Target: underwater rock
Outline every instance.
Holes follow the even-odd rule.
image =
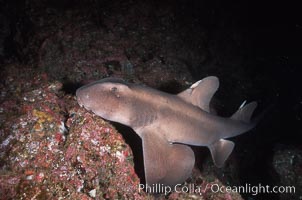
[[[302,195],[302,153],[301,149],[282,146],[277,146],[274,154],[272,163],[274,168],[274,169],[278,175],[278,183],[276,183],[282,187],[293,186],[295,187],[295,192],[291,191],[283,192],[285,193],[280,193],[279,196],[281,200],[294,199],[301,199]]]

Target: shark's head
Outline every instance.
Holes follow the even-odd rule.
[[[94,82],[77,89],[76,94],[77,100],[79,105],[84,108],[91,111],[97,115],[105,119],[122,123],[127,124],[128,117],[131,112],[131,101],[129,101],[129,97],[131,93],[131,90],[128,85],[119,79],[106,78],[99,81]]]

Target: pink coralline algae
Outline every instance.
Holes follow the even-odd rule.
[[[41,75],[28,82],[27,89],[17,83],[10,87],[18,87],[20,92],[8,96],[4,96],[1,105],[1,119],[2,123],[0,135],[1,164],[0,179],[0,199],[146,199],[148,194],[138,190],[139,179],[134,171],[133,156],[130,148],[124,141],[121,135],[108,123],[84,110],[79,108],[73,96],[67,95],[60,91],[62,86],[59,82],[48,82],[47,77]]]

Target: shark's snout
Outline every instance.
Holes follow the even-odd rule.
[[[80,107],[84,107],[84,106],[80,98],[78,97],[77,96],[77,101]]]
[[[79,88],[76,92],[76,98],[78,103],[80,107],[81,107],[85,106],[83,104],[83,102],[80,96],[82,96],[80,94],[80,90]]]

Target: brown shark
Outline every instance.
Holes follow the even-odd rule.
[[[78,103],[102,118],[129,126],[139,135],[142,140],[146,183],[149,185],[154,184],[161,184],[172,186],[184,182],[191,174],[195,161],[194,153],[189,145],[202,146],[207,146],[210,150],[215,166],[222,167],[224,163],[231,153],[234,147],[234,143],[224,138],[233,137],[248,131],[256,125],[250,121],[253,112],[257,106],[257,102],[252,102],[246,105],[241,105],[237,112],[229,118],[220,117],[210,113],[209,104],[212,97],[218,88],[219,84],[218,78],[210,76],[193,84],[190,88],[176,95],[166,93],[144,86],[124,82],[120,79],[108,78],[100,80],[79,88],[76,93]]]

